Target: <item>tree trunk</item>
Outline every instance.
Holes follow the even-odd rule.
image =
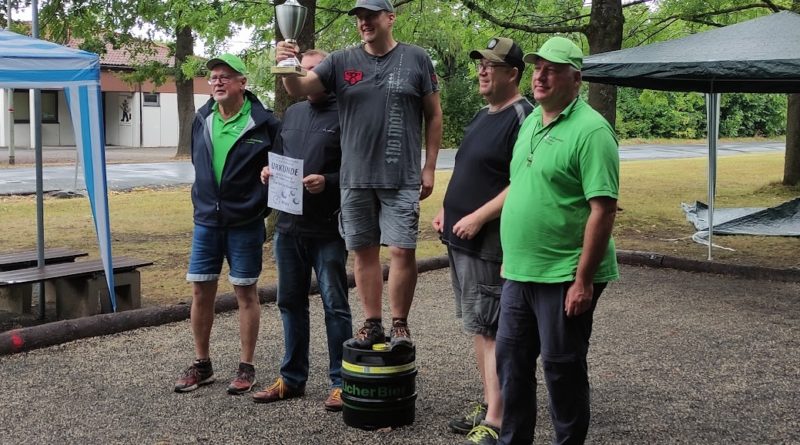
[[[594,54],[621,49],[624,18],[623,16],[621,0],[594,0],[591,7],[590,20],[585,33],[589,44],[590,54]],[[602,115],[606,118],[609,123],[614,127],[616,118],[616,105],[617,91],[616,86],[596,83],[589,83],[589,104]]]
[[[183,75],[181,67],[193,54],[193,43],[192,28],[187,25],[177,30],[176,35],[175,58],[176,69],[175,77],[177,97],[178,113],[178,126],[179,136],[176,157],[190,156],[192,125],[196,111],[194,101],[194,79]]]
[[[791,186],[800,184],[800,94],[788,94],[787,124],[786,145],[783,184]]]
[[[785,158],[783,184],[790,186],[798,185],[800,182],[800,94],[788,94],[787,119],[787,128]],[[793,0],[792,4],[792,8],[794,12],[800,13],[800,0]]]
[[[314,49],[315,41],[315,22],[316,0],[299,0],[299,3],[306,7],[307,12],[304,25],[299,35],[296,39],[300,48],[301,52]],[[282,81],[278,78],[275,83],[275,113],[281,118],[286,108],[301,99],[291,97],[284,89]],[[275,29],[276,41],[282,41],[284,38],[276,24]],[[281,2],[275,4],[281,4],[285,1]]]

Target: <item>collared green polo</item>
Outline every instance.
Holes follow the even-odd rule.
[[[542,125],[542,110],[539,106],[528,116],[519,131],[510,168],[510,188],[501,213],[501,239],[503,250],[503,276],[508,279],[525,282],[556,283],[574,280],[579,258],[581,254],[585,228],[590,211],[589,200],[596,197],[609,197],[617,199],[619,190],[619,163],[618,146],[613,129],[604,118],[578,97],[555,119],[547,126]],[[611,238],[605,255],[594,277],[594,282],[605,282],[619,278],[614,243]]]
[[[238,113],[227,120],[224,120],[218,110],[218,103],[214,103],[212,107],[213,115],[211,132],[211,136],[213,149],[212,164],[218,186],[221,182],[222,174],[228,154],[251,119],[250,115],[252,106],[248,98],[244,97],[244,102]]]

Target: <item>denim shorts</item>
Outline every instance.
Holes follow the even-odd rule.
[[[340,232],[348,250],[353,250],[382,245],[411,249],[416,248],[419,220],[419,190],[414,189],[341,189]]]
[[[451,280],[455,296],[455,310],[457,318],[462,318],[464,332],[469,334],[495,338],[498,328],[498,323],[500,312],[500,298],[502,291],[503,280],[500,273],[501,263],[489,261],[470,255],[456,249],[448,248]]]
[[[248,286],[256,283],[261,272],[262,268],[263,247],[266,237],[266,231],[263,219],[259,218],[255,221],[246,225],[229,228],[220,228],[204,226],[195,224],[194,228],[189,269],[185,279],[191,282],[200,282],[217,281],[221,272],[223,261],[226,257],[230,269],[229,276],[229,283],[238,286]]]

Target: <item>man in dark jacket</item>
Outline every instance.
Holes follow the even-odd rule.
[[[308,96],[308,100],[294,104],[286,110],[280,135],[280,148],[276,152],[288,157],[303,160],[304,179],[303,213],[299,216],[279,211],[276,227],[274,246],[279,279],[277,302],[283,322],[285,353],[276,383],[253,395],[254,401],[264,403],[273,402],[303,395],[309,371],[309,295],[312,268],[316,273],[324,309],[329,355],[329,376],[331,383],[331,391],[323,406],[330,411],[339,411],[342,407],[341,393],[342,381],[341,374],[343,343],[353,335],[346,273],[347,250],[338,230],[338,215],[340,198],[339,173],[341,161],[340,128],[335,96],[320,93]],[[303,54],[301,65],[308,70],[312,69],[328,55],[322,51],[310,50]],[[270,172],[267,166],[262,173],[262,181],[267,182]]]
[[[260,319],[260,310],[256,284],[262,268],[262,252],[266,234],[264,220],[268,213],[266,188],[259,180],[260,170],[268,164],[268,153],[272,148],[281,123],[266,109],[253,94],[246,90],[246,68],[241,59],[229,53],[207,61],[212,97],[196,114],[192,132],[192,160],[195,170],[195,181],[192,188],[192,200],[194,208],[194,228],[191,256],[187,278],[193,285],[191,320],[196,359],[175,384],[175,392],[188,392],[215,381],[209,354],[209,340],[214,317],[214,305],[223,259],[227,258],[230,270],[229,281],[233,286],[239,307],[241,353],[238,371],[227,389],[230,394],[240,394],[251,390],[256,381],[253,359]]]

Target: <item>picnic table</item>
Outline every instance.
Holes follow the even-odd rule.
[[[45,264],[42,268],[36,266],[0,271],[0,309],[21,313],[30,313],[32,309],[32,284],[42,282],[49,286],[48,295],[55,295],[56,313],[58,319],[76,318],[101,313],[111,312],[109,293],[104,274],[104,267],[101,260],[82,261]],[[115,292],[117,296],[117,310],[135,309],[141,306],[140,275],[137,268],[151,265],[153,262],[126,257],[116,257],[112,259],[115,282]],[[40,316],[44,315],[44,308],[40,308]]]
[[[0,271],[6,271],[37,266],[38,258],[37,250],[18,251],[14,252],[0,253]],[[44,256],[45,264],[52,264],[70,262],[74,262],[77,258],[88,256],[88,252],[68,248],[59,247],[55,248],[48,248],[44,249]]]

